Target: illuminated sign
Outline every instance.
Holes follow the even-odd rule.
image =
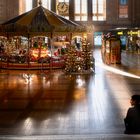
[[[140,37],[140,30],[138,30],[138,37]]]
[[[136,35],[140,36],[140,30],[136,31],[128,31],[127,34],[130,35]],[[116,33],[119,35],[123,35],[125,33],[122,31]]]
[[[123,35],[123,34],[122,30],[121,32],[117,32],[118,35]]]
[[[132,35],[138,35],[138,31],[128,31],[127,34]]]

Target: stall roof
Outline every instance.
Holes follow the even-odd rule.
[[[49,33],[51,34],[57,32],[66,32],[64,33],[71,32],[81,32],[86,31],[84,27],[78,24],[59,15],[58,15],[52,11],[49,10],[40,5],[40,6],[37,7],[28,12],[24,13],[23,14],[18,16],[3,23],[0,28],[1,32],[1,33],[16,34],[27,34],[40,34]]]

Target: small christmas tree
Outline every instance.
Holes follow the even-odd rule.
[[[94,61],[93,54],[91,50],[90,44],[84,43],[82,45],[82,56],[81,56],[83,60],[82,62],[83,70],[84,71],[94,71],[94,66],[95,68],[94,63]]]
[[[68,49],[67,56],[65,64],[65,71],[67,72],[71,72],[69,73],[73,72],[77,72],[80,66],[79,67],[80,64],[78,62],[79,56],[78,58],[75,46],[70,46]]]
[[[75,46],[71,46],[68,48],[66,60],[65,65],[65,71],[68,73],[90,73],[94,71],[94,59],[92,54],[93,54],[91,50],[90,45],[86,43],[83,43],[82,46],[81,52],[77,51]]]

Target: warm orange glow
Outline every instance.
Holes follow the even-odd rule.
[[[33,49],[32,54],[36,59],[38,56],[39,51],[38,50],[34,50]]]
[[[40,57],[45,57],[48,56],[48,50],[46,49],[41,49],[41,52],[39,49],[35,49],[31,51],[33,52],[31,54],[36,58],[38,58],[39,56],[39,51],[40,53]]]
[[[81,100],[85,98],[85,91],[86,93],[85,88],[82,88],[80,89],[75,90],[73,97],[75,100]]]
[[[87,34],[85,34],[83,35],[84,39],[87,39]]]

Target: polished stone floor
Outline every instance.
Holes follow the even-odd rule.
[[[87,75],[66,74],[61,70],[54,70],[44,71],[40,70],[36,71],[26,70],[22,71],[4,70],[0,70],[0,139],[5,139],[39,140],[52,139],[87,140],[96,139],[105,140],[125,140],[140,139],[140,135],[134,136],[130,136],[123,134],[124,130],[124,125],[123,120],[130,105],[129,101],[132,94],[140,94],[140,55],[125,53],[127,52],[122,52],[122,63],[118,65],[114,65],[109,66],[102,63],[100,49],[96,49],[94,52],[95,62],[95,74]]]

